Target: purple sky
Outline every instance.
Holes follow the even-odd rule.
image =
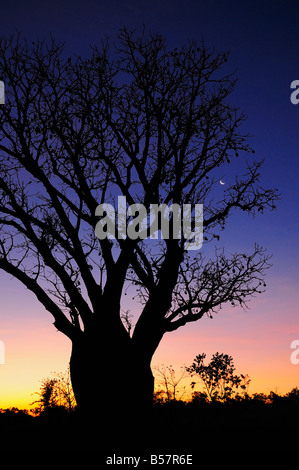
[[[273,267],[267,277],[268,290],[264,295],[251,302],[251,309],[245,313],[228,309],[212,320],[208,318],[166,337],[158,350],[153,362],[182,365],[190,363],[197,353],[205,352],[209,355],[217,351],[233,355],[238,368],[252,377],[252,390],[268,391],[277,387],[279,392],[285,392],[299,384],[299,368],[290,363],[290,342],[299,338],[298,284],[299,276],[298,220],[299,166],[299,107],[290,103],[291,82],[299,78],[299,61],[297,49],[299,42],[298,23],[294,1],[216,1],[186,0],[147,1],[143,0],[111,1],[26,1],[2,1],[0,8],[0,35],[9,35],[19,30],[31,40],[47,38],[50,33],[57,39],[65,42],[68,53],[88,54],[89,44],[95,44],[106,35],[114,37],[123,25],[140,30],[143,25],[166,36],[170,46],[179,46],[189,39],[204,40],[208,47],[231,51],[228,67],[232,70],[236,69],[239,82],[231,100],[249,116],[243,130],[253,135],[251,142],[257,159],[265,159],[263,170],[263,184],[268,187],[278,188],[282,196],[277,211],[252,219],[239,214],[231,218],[221,243],[227,251],[250,251],[256,241],[266,247],[273,256]],[[51,371],[66,369],[70,345],[51,325],[51,318],[30,294],[7,276],[0,273],[0,339],[5,343],[6,363],[0,366],[0,407],[21,399],[19,394],[26,393],[25,405],[39,386],[37,382]],[[230,169],[223,177],[230,179]]]

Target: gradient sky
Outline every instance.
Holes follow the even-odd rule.
[[[299,274],[298,221],[299,183],[299,107],[290,103],[291,81],[299,79],[299,60],[298,56],[299,32],[296,5],[294,1],[256,0],[251,1],[151,0],[108,0],[37,1],[2,0],[0,7],[0,35],[9,35],[19,29],[31,40],[47,38],[50,32],[57,39],[65,42],[68,53],[88,54],[89,45],[97,43],[104,35],[114,36],[123,25],[140,30],[143,25],[166,36],[170,46],[179,46],[189,39],[204,39],[207,46],[220,50],[230,50],[229,68],[236,69],[239,82],[231,100],[249,116],[243,130],[253,135],[250,142],[256,152],[256,159],[265,159],[263,170],[263,185],[269,187],[278,188],[282,196],[277,211],[252,219],[238,213],[230,221],[221,242],[227,252],[250,251],[256,241],[265,247],[272,255],[273,269],[267,274],[267,292],[251,301],[249,310],[225,308],[214,319],[204,318],[197,323],[187,325],[182,329],[166,335],[154,357],[153,364],[171,364],[177,368],[184,364],[189,365],[198,353],[206,352],[208,357],[217,351],[233,355],[238,372],[248,373],[251,378],[250,392],[266,392],[273,390],[282,394],[299,385],[299,365],[293,365],[290,360],[292,340],[299,339]],[[64,371],[68,365],[71,343],[51,325],[52,318],[27,290],[4,273],[0,273],[0,340],[5,344],[5,364],[0,364],[0,408],[11,406],[26,407],[35,399],[33,393],[39,389],[40,380],[54,371]],[[229,173],[223,176],[229,180]]]

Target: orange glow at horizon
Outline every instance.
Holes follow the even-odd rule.
[[[63,372],[67,369],[70,355],[70,342],[62,335],[56,332],[50,324],[47,328],[43,326],[39,326],[30,332],[26,328],[14,331],[13,335],[6,331],[4,335],[5,353],[5,363],[0,366],[0,408],[16,407],[22,409],[28,409],[34,407],[29,405],[37,399],[36,393],[40,388],[41,380],[49,376],[54,372]]]
[[[16,281],[1,273],[1,299],[0,310],[1,316],[0,339],[3,343],[5,348],[5,363],[0,365],[0,408],[16,407],[20,409],[31,409],[30,404],[38,398],[34,393],[39,391],[41,380],[51,375],[52,372],[63,372],[67,369],[71,350],[71,342],[54,328],[52,316],[36,301],[34,296]]]
[[[299,326],[296,309],[298,293],[295,284],[293,286],[274,277],[266,293],[251,302],[249,311],[243,311],[239,309],[225,308],[211,320],[206,317],[195,323],[191,323],[176,331],[165,335],[152,360],[152,366],[165,365],[172,365],[178,373],[181,366],[190,365],[197,354],[206,352],[208,361],[213,353],[217,352],[229,354],[233,357],[237,373],[248,374],[251,380],[248,390],[250,394],[275,392],[282,395],[299,385],[299,365],[292,364],[290,358],[292,351],[290,347],[292,341],[299,338]],[[5,364],[0,364],[0,408],[17,407],[21,409],[30,409],[30,405],[37,397],[34,393],[39,391],[40,381],[55,372],[64,372],[68,366],[72,344],[64,335],[56,331],[51,315],[44,310],[29,292],[20,287],[15,281],[5,282],[6,293],[1,300],[1,320],[0,340],[5,344]],[[190,380],[183,383],[188,387]]]

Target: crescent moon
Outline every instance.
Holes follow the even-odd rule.
[[[223,185],[225,185],[224,181],[223,183],[222,180],[220,180],[220,184]]]

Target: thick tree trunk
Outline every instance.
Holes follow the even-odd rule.
[[[94,330],[89,333],[85,333],[73,343],[70,366],[72,385],[78,406],[78,410],[84,422],[84,434],[87,426],[94,440],[105,438],[106,442],[111,444],[112,450],[116,440],[124,445],[134,441],[150,428],[150,413],[153,401],[154,379],[148,359],[144,360],[142,354],[133,343],[131,339],[122,335],[117,336],[113,330],[113,337],[109,338],[109,332],[101,333]]]

